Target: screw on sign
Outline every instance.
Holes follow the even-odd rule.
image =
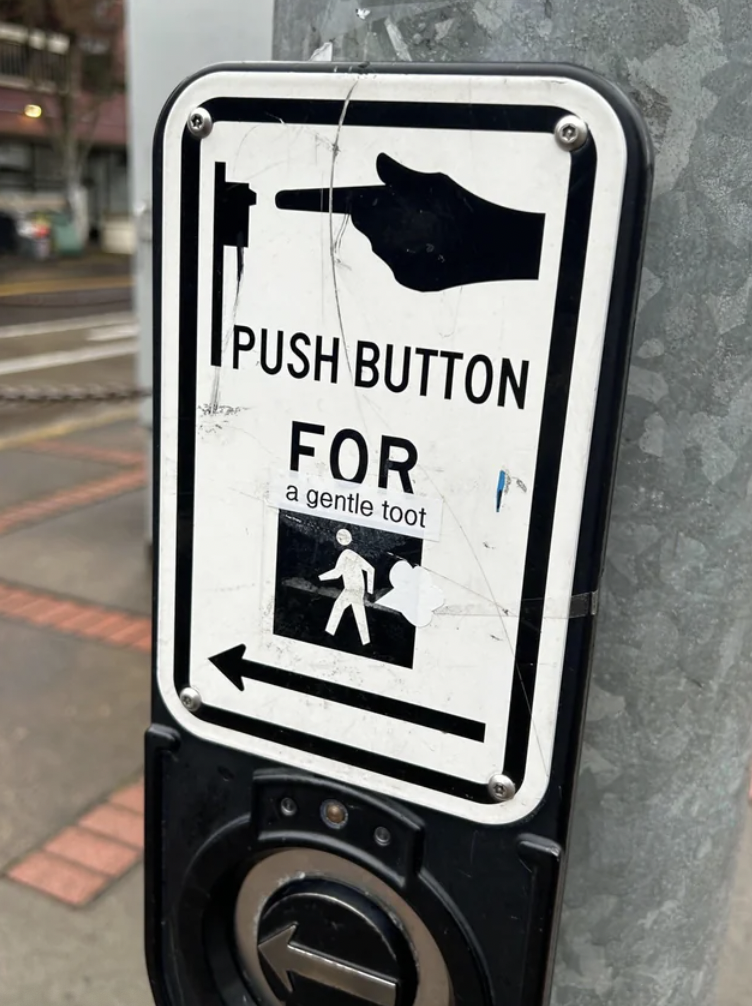
[[[587,679],[622,396],[650,178],[647,143],[638,113],[610,84],[575,68],[315,65],[224,67],[198,76],[175,95],[157,130],[158,260],[159,482],[154,722],[149,734],[149,968],[160,1004],[336,1006],[545,1006]]]
[[[190,687],[185,687],[180,694],[180,699],[184,707],[190,711],[195,712],[199,710],[202,704],[201,696],[197,690]]]
[[[204,108],[198,108],[191,113],[188,120],[188,129],[197,139],[202,139],[208,136],[212,132],[213,124],[210,114]]]
[[[562,147],[570,151],[574,151],[582,147],[585,143],[588,137],[588,127],[582,120],[575,116],[566,116],[557,123],[555,130],[555,136]]]
[[[489,781],[489,791],[494,800],[501,802],[510,800],[515,796],[516,788],[512,780],[501,774],[495,774]]]

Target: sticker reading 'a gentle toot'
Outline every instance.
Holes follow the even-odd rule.
[[[295,473],[290,473],[270,486],[268,502],[281,510],[307,514],[427,540],[438,541],[440,537],[442,512],[442,500],[431,498],[390,490],[370,488],[359,483],[330,479],[304,478]]]

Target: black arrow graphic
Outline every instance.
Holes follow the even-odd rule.
[[[398,984],[394,981],[314,952],[291,942],[297,928],[295,923],[259,944],[259,952],[271,969],[288,992],[293,992],[290,975],[295,974],[349,994],[379,1006],[395,1006]]]
[[[389,717],[482,743],[485,737],[485,724],[474,720],[341,685],[244,659],[246,647],[242,644],[209,658],[210,662],[219,670],[240,690],[244,690],[244,680],[254,680]]]

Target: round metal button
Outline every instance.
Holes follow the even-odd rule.
[[[255,866],[243,882],[237,900],[235,916],[236,945],[248,982],[265,1006],[452,1006],[453,996],[446,966],[436,943],[422,920],[399,894],[372,873],[339,856],[308,849],[291,849],[270,855]]]
[[[331,1006],[332,991],[338,991],[337,1002],[345,1006],[362,1006],[368,1002],[383,1006],[413,1006],[417,984],[417,971],[409,944],[404,933],[379,905],[352,887],[323,878],[312,878],[290,882],[267,901],[260,917],[258,947],[262,969],[269,984],[279,999],[296,1006]]]

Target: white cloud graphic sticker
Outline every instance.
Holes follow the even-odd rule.
[[[415,627],[425,627],[430,623],[434,611],[444,604],[444,595],[440,588],[433,583],[430,573],[420,566],[413,567],[408,561],[400,560],[390,569],[389,578],[393,588],[379,599],[378,605],[398,611]]]

